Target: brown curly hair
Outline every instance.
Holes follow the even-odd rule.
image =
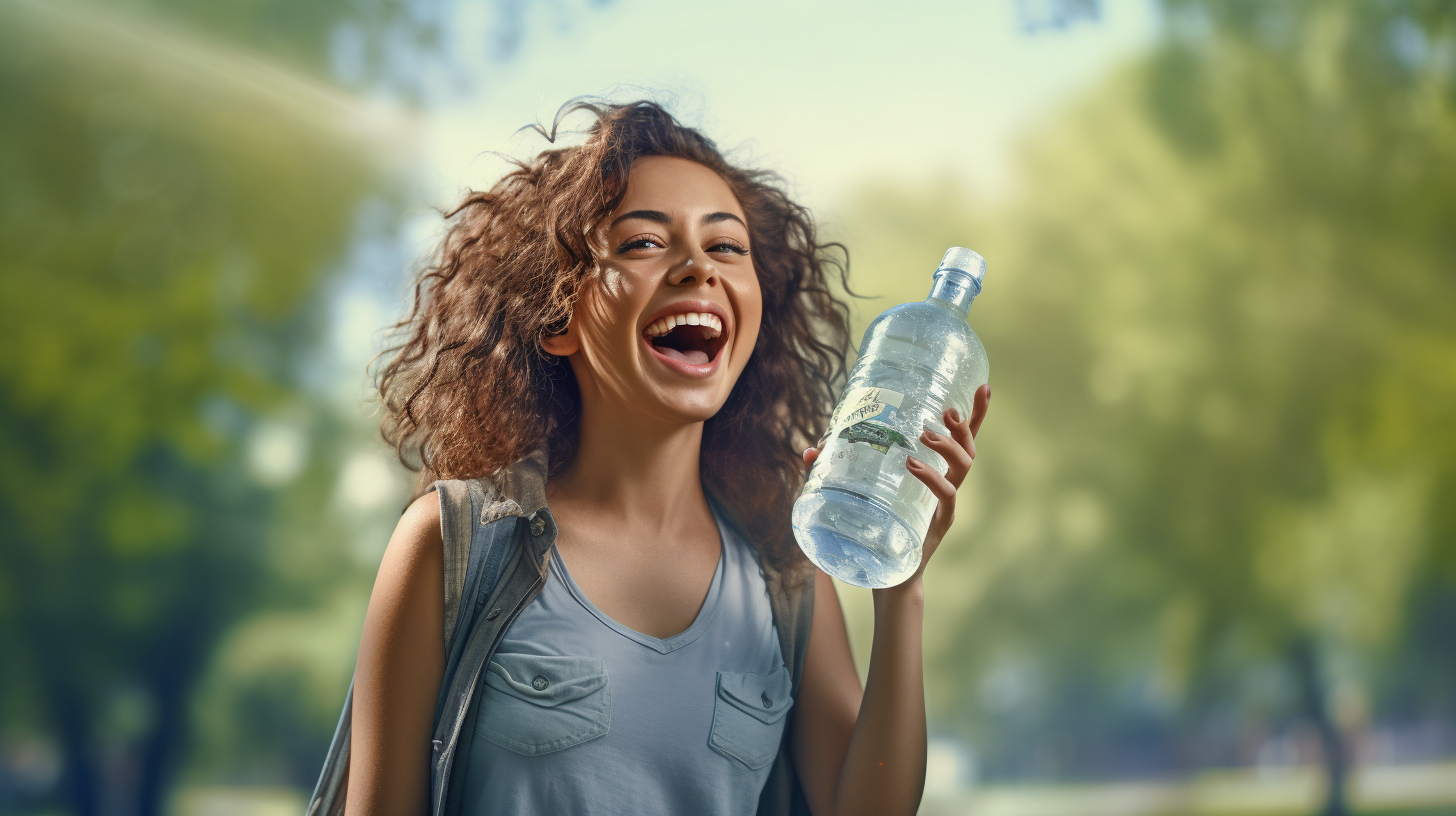
[[[714,170],[730,185],[746,215],[763,302],[762,325],[752,354],[723,408],[705,423],[700,460],[704,482],[752,538],[763,557],[788,576],[800,572],[806,562],[791,536],[790,509],[805,476],[799,450],[815,441],[842,387],[849,342],[847,305],[830,290],[831,274],[849,295],[847,253],[840,243],[819,243],[811,213],[787,197],[776,174],[732,166],[712,141],[648,100],[619,105],[579,99],[561,108],[549,131],[537,124],[534,129],[553,145],[564,116],[585,111],[596,117],[582,144],[545,150],[530,161],[520,162],[488,191],[472,191],[446,217],[450,223],[438,252],[417,277],[410,314],[392,327],[397,344],[385,351],[376,383],[385,409],[380,431],[406,465],[420,470],[417,493],[438,478],[488,478],[544,443],[549,449],[549,472],[559,472],[576,454],[580,400],[575,377],[564,359],[545,353],[540,340],[565,330],[582,285],[597,278],[605,251],[601,222],[621,203],[633,161],[648,156],[684,157]]]

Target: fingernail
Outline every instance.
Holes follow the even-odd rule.
[[[949,416],[952,422],[960,422],[960,416],[957,410],[952,407],[949,411]]]
[[[921,463],[917,459],[907,457],[907,464],[909,467],[916,468],[920,467]]]
[[[935,440],[939,439],[939,434],[931,430],[927,429],[923,431],[924,437],[929,440]]]

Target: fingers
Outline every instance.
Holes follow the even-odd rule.
[[[952,480],[956,485],[960,485],[976,456],[976,447],[974,441],[974,433],[970,427],[971,417],[963,417],[955,408],[949,408],[944,412],[945,424],[955,445],[963,451],[966,458],[963,470]]]
[[[972,413],[969,424],[970,433],[973,438],[977,435],[988,411],[991,394],[991,388],[989,384],[984,384],[976,390],[973,400]]]
[[[927,536],[927,540],[934,538],[938,540],[947,531],[954,519],[956,488],[947,478],[925,463],[912,457],[907,457],[906,462],[907,469],[917,478],[925,484],[939,500]]]
[[[974,457],[974,444],[965,425],[947,422],[947,426],[953,436],[939,434],[927,428],[921,433],[921,442],[945,458],[948,468],[945,477],[953,485],[958,487],[963,481],[972,464]]]
[[[818,457],[819,449],[815,447],[809,447],[804,450],[803,457],[806,468],[811,467]]]

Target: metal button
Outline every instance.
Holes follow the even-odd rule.
[[[549,683],[548,679],[542,675],[537,675],[532,681],[532,687],[538,691],[543,691],[548,687]]]
[[[501,611],[500,607],[495,607],[488,611],[485,617],[487,621],[492,621],[498,617]]]
[[[761,695],[761,699],[762,703],[765,708],[771,708],[773,703],[772,699],[771,699],[766,692]]]
[[[533,536],[539,536],[545,531],[545,522],[544,518],[538,516],[533,518],[530,525],[530,529]]]

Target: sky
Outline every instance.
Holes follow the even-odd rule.
[[[1018,0],[962,0],[956,3],[747,1],[728,4],[656,0],[621,0],[582,7],[562,0],[531,11],[518,52],[506,62],[479,56],[470,70],[481,79],[454,97],[436,101],[426,116],[428,165],[427,197],[443,204],[465,187],[488,185],[505,166],[483,150],[529,155],[543,144],[538,136],[513,133],[533,121],[549,122],[562,102],[582,94],[654,98],[749,163],[781,172],[797,198],[814,210],[832,211],[836,200],[867,179],[921,180],[953,174],[974,190],[994,195],[1013,184],[1008,150],[1044,113],[1153,42],[1158,19],[1148,0],[1104,0],[1102,20],[1027,33],[1018,21]],[[466,4],[452,27],[458,43],[478,42],[496,21],[478,4]]]

